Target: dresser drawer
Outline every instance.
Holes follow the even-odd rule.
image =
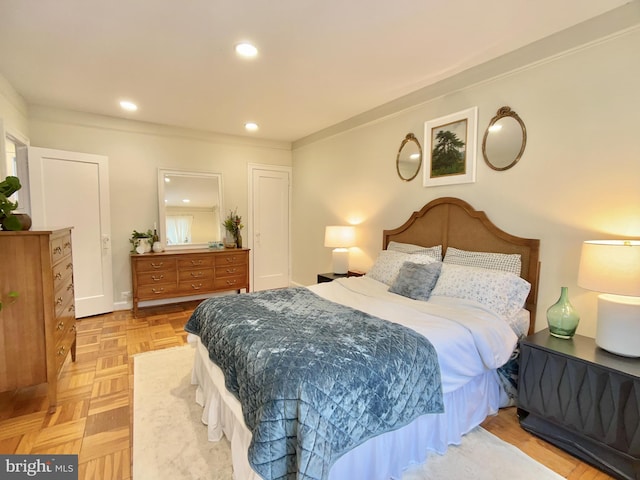
[[[241,276],[246,277],[248,269],[248,266],[245,264],[231,264],[224,266],[220,266],[216,268],[216,278],[224,278],[234,276]]]
[[[180,270],[179,273],[179,279],[180,283],[196,280],[201,280],[213,279],[214,275],[214,268],[202,268],[198,269]]]
[[[58,344],[68,331],[72,328],[75,330],[75,325],[76,321],[75,316],[72,314],[56,319],[56,324],[54,328],[54,343]]]
[[[236,276],[232,276],[221,278],[216,278],[214,287],[216,290],[220,290],[239,289],[246,288],[246,275],[240,275]]]
[[[168,257],[170,258],[160,256],[158,257],[151,257],[147,258],[138,258],[135,260],[136,264],[136,272],[163,271],[175,271],[176,267],[176,259],[172,257]]]
[[[238,265],[247,264],[247,255],[244,253],[226,253],[215,256],[215,263],[216,267],[226,266],[231,265]]]
[[[177,273],[175,269],[170,270],[162,270],[143,272],[137,272],[137,281],[138,285],[170,284],[175,284],[177,277]]]
[[[54,298],[55,312],[55,316],[57,319],[65,317],[69,315],[74,315],[74,295],[73,286],[70,282],[66,288],[62,288],[56,291]]]
[[[74,323],[66,330],[64,335],[61,339],[56,345],[54,353],[55,355],[56,368],[56,372],[59,373],[61,368],[62,367],[67,356],[71,350],[71,348],[76,338],[76,327]]]
[[[71,246],[71,238],[70,234],[69,234],[56,237],[51,240],[51,259],[54,264],[66,256],[70,256],[72,251]]]
[[[186,258],[178,258],[178,268],[180,271],[188,269],[194,269],[205,268],[214,266],[214,260],[211,255],[201,255],[193,254],[195,255],[190,255]]]
[[[170,284],[144,285],[139,285],[137,291],[138,295],[138,298],[142,300],[147,300],[155,298],[167,298],[171,296],[176,294],[178,290],[177,284],[174,283]]]
[[[72,258],[68,256],[68,258],[54,265],[53,270],[54,289],[58,290],[62,284],[66,284],[67,279],[70,278],[73,272],[73,265]]]
[[[206,293],[211,291],[214,287],[214,280],[212,276],[208,278],[181,281],[179,285],[179,293],[182,295],[195,295],[201,293]]]

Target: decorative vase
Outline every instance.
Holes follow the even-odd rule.
[[[568,287],[561,287],[561,292],[560,297],[555,304],[548,308],[547,313],[547,320],[550,334],[556,337],[564,339],[571,339],[575,333],[579,323],[580,317],[578,313],[569,300],[568,295]]]
[[[225,236],[224,243],[224,247],[227,248],[235,248],[236,246],[236,240],[232,232],[227,231]]]
[[[153,252],[158,253],[162,252],[164,249],[164,248],[161,242],[157,241],[155,241],[152,246],[152,248]]]

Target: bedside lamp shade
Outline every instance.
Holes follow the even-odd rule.
[[[640,357],[640,240],[597,240],[583,242],[578,277],[578,285],[586,289],[601,292],[598,298],[598,320],[596,334],[596,344],[609,352],[628,357]]]
[[[333,259],[333,272],[339,274],[346,274],[348,270],[348,257],[349,253],[348,248],[355,245],[355,227],[351,226],[327,226],[325,230],[325,237],[324,246],[334,248],[332,253]]]

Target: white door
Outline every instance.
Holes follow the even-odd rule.
[[[72,226],[72,240],[74,271],[74,283],[76,306],[76,317],[79,318],[113,311],[112,255],[110,245],[110,222],[108,160],[105,156],[29,147],[28,154],[29,175],[31,194],[31,215],[34,226],[59,227]]]
[[[254,291],[285,287],[289,286],[290,280],[290,185],[291,169],[287,167],[282,167],[263,165],[250,165],[249,211],[250,241],[249,247],[252,251],[252,277],[251,286]]]

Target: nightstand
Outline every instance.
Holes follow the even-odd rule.
[[[343,278],[355,276],[363,276],[365,273],[357,270],[349,270],[347,274],[326,273],[318,274],[317,277],[317,283],[321,283],[330,282],[334,280],[339,278]]]
[[[521,350],[518,395],[520,424],[526,430],[561,448],[617,478],[630,479],[640,479],[640,359],[627,358],[608,353],[596,346],[594,339],[578,335],[569,340],[558,339],[550,335],[547,329],[521,340]]]

